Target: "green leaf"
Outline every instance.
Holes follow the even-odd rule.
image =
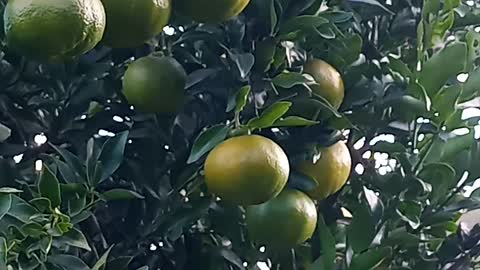
[[[200,200],[191,205],[191,207],[182,209],[171,215],[165,218],[165,223],[161,225],[162,230],[160,231],[165,232],[166,237],[173,241],[177,240],[182,234],[184,229],[197,220],[209,210],[212,204],[211,200]]]
[[[413,74],[409,67],[401,60],[393,57],[391,56],[388,57],[389,61],[389,65],[390,69],[394,71],[399,73],[401,75],[406,78],[412,78],[413,76]]]
[[[470,148],[474,142],[474,133],[472,129],[468,134],[464,135],[459,135],[449,134],[442,138],[444,142],[441,157],[443,162],[444,161],[452,160],[451,159],[462,151]]]
[[[400,143],[399,142],[391,143],[384,141],[378,141],[378,142],[374,144],[371,148],[371,150],[375,152],[379,152],[391,154],[402,153],[406,152],[406,148]]]
[[[424,87],[417,82],[415,81],[410,81],[410,82],[407,88],[407,94],[421,101],[424,105],[427,111],[431,111],[431,99],[432,99],[427,93]]]
[[[102,194],[102,197],[107,201],[125,200],[136,199],[144,199],[144,196],[141,195],[133,191],[120,188],[115,188],[117,189],[112,189],[107,191]]]
[[[55,255],[50,255],[48,258],[48,262],[49,262],[60,267],[61,267],[66,270],[91,270],[89,266],[79,258],[76,256],[71,255],[53,254]]]
[[[24,191],[20,190],[19,190],[15,188],[6,187],[2,187],[1,189],[0,187],[0,194],[6,194],[21,193]]]
[[[15,195],[10,195],[12,196],[12,200],[11,207],[7,215],[11,216],[20,221],[23,223],[27,223],[30,221],[31,217],[39,213],[37,209],[33,207],[25,201],[19,197]]]
[[[298,171],[295,170],[291,171],[291,172],[289,176],[288,183],[289,187],[300,190],[304,192],[308,192],[313,190],[318,186],[318,182],[316,181],[312,178]]]
[[[453,26],[455,15],[454,11],[450,11],[449,13],[448,11],[447,17],[442,20],[438,20],[433,26],[432,40],[432,44],[442,44],[444,41],[445,35],[449,29]]]
[[[85,163],[86,165],[87,176],[88,182],[93,184],[97,183],[100,179],[95,178],[95,172],[99,156],[101,153],[101,149],[97,144],[95,138],[91,137],[87,142],[87,146],[86,149],[87,154]]]
[[[82,194],[83,195],[77,195],[73,197],[68,200],[68,212],[70,216],[74,216],[78,214],[84,210],[87,202],[86,201],[86,195]]]
[[[270,4],[269,6],[270,22],[270,34],[274,34],[278,22],[278,18],[275,6],[275,0],[269,0]]]
[[[333,107],[328,100],[321,96],[316,94],[317,93],[312,93],[315,98],[316,99],[311,99],[313,104],[318,108],[321,109],[323,109],[328,112],[332,115],[337,118],[343,118],[343,116],[334,108]]]
[[[40,212],[44,213],[50,211],[52,208],[51,201],[47,198],[41,197],[37,197],[39,198],[35,198],[29,201],[30,204],[37,208]]]
[[[431,184],[432,186],[432,191],[430,195],[430,198],[433,204],[434,203],[444,199],[450,189],[456,185],[456,173],[454,168],[448,164],[444,163],[432,163],[425,165],[419,174],[419,176],[421,179]]]
[[[468,50],[468,56],[467,63],[468,61],[467,70],[471,71],[475,65],[476,60],[480,57],[480,33],[477,32],[473,30],[469,30],[465,36],[467,42]]]
[[[425,158],[425,163],[447,162],[453,159],[460,153],[464,150],[468,150],[472,146],[474,142],[474,133],[471,129],[468,134],[462,135],[458,135],[451,133],[441,133],[439,137],[435,137],[433,144]],[[421,153],[427,151],[427,148],[422,148]]]
[[[35,270],[40,269],[44,270],[44,268],[39,267],[40,263],[38,258],[34,259],[28,257],[24,255],[20,255],[17,260],[19,269],[24,270]],[[42,250],[38,244],[38,241],[37,244],[35,244],[29,247],[33,250],[33,249],[38,250]],[[9,270],[13,270],[12,268],[8,268]],[[55,270],[59,269],[55,268]],[[30,249],[29,252],[31,252]],[[51,269],[46,269],[49,270]]]
[[[391,107],[399,114],[405,117],[406,120],[413,120],[420,116],[424,115],[428,111],[426,103],[420,99],[417,98],[410,95],[404,95],[400,96],[396,96],[391,98],[386,98],[383,102],[384,107]]]
[[[382,243],[386,245],[396,246],[400,246],[408,248],[409,247],[416,247],[420,241],[420,237],[409,232],[407,230],[405,226],[397,228],[396,228],[390,231],[388,235],[388,238]]]
[[[242,111],[246,105],[248,100],[248,97],[251,91],[251,86],[248,85],[243,87],[237,92],[236,99],[235,112],[238,113]]]
[[[230,58],[234,61],[240,73],[241,78],[246,78],[247,76],[250,72],[255,62],[255,58],[253,54],[249,53],[241,54],[236,54],[232,53],[229,51]]]
[[[478,179],[480,176],[480,166],[478,166],[478,160],[480,160],[480,141],[476,140],[471,147],[461,152],[457,157],[454,163],[454,167],[457,172],[468,171],[469,173],[469,179]]]
[[[276,40],[273,38],[267,38],[267,39],[257,42],[254,54],[255,54],[255,61],[254,70],[261,73],[266,72],[271,68],[277,48]],[[272,2],[274,0],[269,0]]]
[[[463,195],[457,194],[455,198],[453,204],[452,202],[447,206],[444,209],[444,211],[451,212],[457,212],[462,210],[471,211],[478,209],[480,209],[480,201],[473,199],[464,197]]]
[[[442,122],[449,119],[454,113],[457,109],[457,103],[458,99],[461,94],[462,90],[460,85],[455,85],[451,86],[442,88],[432,100],[432,107],[438,112],[438,116],[435,120],[438,122]]]
[[[372,212],[372,217],[378,225],[380,223],[383,217],[384,210],[384,206],[382,201],[379,196],[378,197],[374,191],[369,189],[364,186],[363,188],[363,192],[365,197],[365,199],[370,209],[371,214]]]
[[[445,1],[444,5],[443,10],[448,11],[452,10],[456,8],[460,5],[461,1],[459,0],[445,0]]]
[[[61,184],[61,192],[64,193],[74,193],[83,194],[87,192],[85,185],[74,183],[70,183],[68,184]]]
[[[435,14],[439,11],[440,11],[440,0],[426,0],[422,11],[425,18],[428,14],[432,13],[436,13]]]
[[[354,2],[359,3],[366,4],[378,7],[379,8],[392,15],[394,14],[393,12],[379,2],[380,1],[374,0],[349,0],[350,2]]]
[[[336,38],[336,35],[334,30],[335,26],[330,24],[325,24],[316,29],[316,31],[322,38],[332,40]]]
[[[79,174],[72,169],[67,163],[62,161],[58,159],[55,159],[55,162],[61,175],[63,179],[66,183],[81,183],[83,182]]]
[[[476,69],[469,73],[469,76],[467,80],[464,84],[463,86],[463,90],[460,96],[460,101],[466,101],[471,99],[477,96],[480,92],[480,67],[477,67]]]
[[[241,259],[236,253],[226,248],[219,248],[219,250],[218,251],[223,258],[228,261],[232,264],[236,266],[236,268],[243,270],[245,269],[245,268]]]
[[[103,146],[101,153],[99,157],[99,161],[101,162],[103,170],[101,175],[100,182],[104,181],[106,179],[112,175],[120,166],[123,160],[125,148],[129,132],[125,131],[118,134],[114,137],[108,139]]]
[[[328,11],[322,12],[322,16],[325,18],[326,18],[332,23],[339,24],[347,22],[353,19],[354,15],[352,12],[341,11],[337,10],[332,10]]]
[[[301,15],[303,16],[298,16],[291,19],[286,22],[282,25],[280,29],[280,33],[281,35],[285,35],[303,29],[307,29],[316,28],[320,26],[329,22],[328,20],[322,17],[313,15]]]
[[[273,126],[275,122],[283,116],[289,109],[292,104],[291,102],[276,102],[262,112],[261,116],[251,119],[247,124],[247,126],[254,129],[254,128],[258,129],[267,128]]]
[[[0,237],[0,268],[3,269],[8,269],[6,268],[7,260],[7,242],[5,238],[4,237]]]
[[[288,89],[293,87],[293,86],[306,84],[310,83],[314,83],[314,82],[313,78],[309,75],[299,73],[284,71],[285,72],[281,73],[274,78],[272,80],[273,84],[280,87],[286,88]]]
[[[71,223],[75,225],[80,223],[93,216],[93,213],[90,211],[85,210],[80,212],[74,216],[72,216],[72,218]]]
[[[1,122],[0,124],[0,142],[3,142],[8,139],[11,135],[11,129],[3,124]]]
[[[46,164],[44,164],[43,169],[40,175],[40,178],[38,184],[38,190],[41,196],[49,199],[53,208],[60,206],[61,202],[61,198],[60,185],[58,180],[56,176]]]
[[[91,270],[98,270],[102,269],[102,267],[106,265],[108,257],[113,247],[114,246],[110,246],[104,254],[103,254],[92,268]]]
[[[273,127],[295,127],[310,126],[315,125],[319,123],[318,121],[309,120],[301,117],[295,116],[288,116],[288,117],[281,119],[277,120],[272,126]]]
[[[400,203],[400,205],[396,211],[402,219],[403,220],[407,222],[413,229],[417,229],[420,225],[420,217],[423,209],[420,203],[412,201],[405,201]]]
[[[49,145],[56,150],[63,158],[70,168],[72,168],[77,176],[85,182],[86,178],[85,169],[83,164],[78,157],[66,149],[60,148],[52,144]]]
[[[191,152],[187,161],[188,165],[197,161],[203,156],[219,144],[224,141],[227,136],[230,129],[229,127],[223,124],[221,124],[212,127],[206,130],[202,131],[196,139],[191,150]]]
[[[94,139],[93,137],[88,140],[86,150],[87,148],[87,154],[85,164],[87,176],[87,180],[90,185],[96,186],[96,184],[100,182],[100,180],[97,174],[96,175],[97,167],[97,166],[101,166],[101,162],[99,161],[98,160],[99,156],[101,153],[101,148],[96,144],[95,137]]]
[[[364,206],[359,206],[354,213],[353,219],[350,225],[347,230],[347,241],[355,253],[359,253],[367,249],[371,244],[376,234],[375,229],[375,225],[373,219],[369,210]]]
[[[218,70],[214,69],[199,69],[194,71],[188,75],[187,83],[186,84],[185,89],[188,89],[197,84],[201,82],[214,74],[218,72]]]
[[[433,96],[449,79],[456,76],[465,70],[467,53],[467,47],[465,43],[461,42],[457,42],[448,46],[439,52],[433,55],[424,65],[419,75],[419,83],[424,86],[429,96]]]
[[[4,194],[0,193],[0,221],[10,209],[12,201],[12,198],[10,194]]]
[[[21,229],[22,232],[30,237],[35,238],[37,238],[41,236],[45,236],[47,234],[44,229],[43,226],[38,223],[34,222],[30,222],[22,226]]]
[[[363,253],[353,257],[351,264],[348,270],[364,270],[377,269],[384,260],[391,256],[392,250],[388,247],[381,247],[377,248],[371,249]]]
[[[64,234],[62,238],[59,241],[68,245],[79,248],[89,251],[91,251],[91,249],[88,243],[84,234],[79,230],[75,228],[72,228],[71,230]]]
[[[317,227],[319,231],[321,244],[321,250],[322,256],[318,259],[320,262],[318,269],[331,270],[335,269],[336,249],[336,243],[335,238],[330,230],[326,224],[324,219],[322,215],[319,215],[318,220]],[[318,265],[315,263],[314,261],[314,265]]]
[[[133,259],[133,257],[129,256],[120,256],[122,257],[113,258],[112,260],[108,261],[106,266],[106,270],[126,270],[128,266],[131,262]]]

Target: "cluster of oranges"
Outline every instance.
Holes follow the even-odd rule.
[[[290,161],[282,148],[270,139],[256,135],[244,135],[227,139],[211,151],[205,162],[205,179],[209,190],[226,201],[246,207],[246,222],[251,238],[260,244],[282,247],[290,247],[303,242],[311,237],[316,227],[317,212],[314,200],[321,200],[338,191],[346,183],[351,167],[351,158],[345,143],[339,142],[323,149],[316,160],[307,160],[295,165],[299,171],[316,181],[318,186],[307,194],[286,188],[290,172]],[[5,9],[4,17],[5,35],[9,46],[29,58],[43,62],[55,62],[68,60],[88,52],[101,42],[113,48],[136,47],[159,34],[170,19],[173,10],[198,22],[221,23],[241,13],[249,5],[249,0],[34,0],[10,0]],[[130,64],[123,77],[123,91],[128,101],[141,111],[149,113],[171,114],[176,112],[183,102],[187,75],[180,64],[171,56],[146,56]],[[344,93],[343,81],[337,70],[322,60],[314,59],[304,64],[304,72],[310,74],[316,82],[311,88],[313,92],[329,101],[337,110],[343,101]]]
[[[315,180],[318,186],[306,194],[300,191],[287,188],[286,186],[290,172],[290,163],[288,157],[280,146],[268,138],[257,135],[244,135],[228,139],[214,148],[205,161],[205,179],[209,190],[229,202],[246,207],[246,221],[249,234],[255,242],[277,248],[283,248],[292,247],[304,242],[312,236],[315,230],[317,221],[317,209],[313,200],[322,200],[341,189],[349,177],[351,166],[351,157],[348,149],[344,142],[339,142],[322,150],[317,160],[306,160],[297,165],[298,171]]]
[[[202,0],[175,0],[173,4],[171,0],[64,0],[60,1],[38,0],[10,0],[5,9],[4,19],[6,36],[9,44],[22,53],[31,58],[44,61],[57,61],[72,58],[87,52],[93,48],[102,40],[106,45],[117,48],[137,47],[160,33],[170,20],[173,6],[180,13],[200,22],[221,22],[229,19],[239,14],[248,4],[250,0],[218,0],[214,1]],[[214,5],[214,9],[206,8]]]
[[[290,165],[288,157],[280,146],[268,138],[256,135],[245,135],[228,139],[213,149],[208,156],[205,163],[205,178],[209,190],[227,201],[246,207],[246,222],[248,231],[252,239],[258,243],[277,248],[289,248],[304,242],[312,236],[315,230],[317,222],[317,209],[313,200],[322,200],[340,190],[345,184],[350,174],[352,160],[348,149],[345,143],[341,141],[322,149],[315,160],[306,160],[295,165],[298,171],[316,181],[318,186],[306,194],[286,187],[290,172]],[[304,67],[304,72],[312,76],[316,82],[312,86],[312,92],[326,99],[334,108],[338,109],[343,101],[344,95],[344,88],[342,79],[337,70],[324,61],[318,59],[314,59],[307,62]]]
[[[139,46],[161,33],[170,20],[174,8],[178,12],[199,22],[210,22],[217,23],[230,19],[243,11],[250,0],[174,0],[105,0],[63,0],[59,1],[43,0],[10,0],[5,8],[4,19],[5,35],[9,46],[29,58],[43,62],[59,62],[72,59],[91,50],[100,42],[113,48],[127,48]],[[127,70],[124,81],[124,93],[129,102],[138,109],[145,112],[169,114],[174,113],[182,103],[186,77],[185,71],[173,57],[161,57],[147,56],[134,62]],[[213,5],[214,9],[205,8]]]

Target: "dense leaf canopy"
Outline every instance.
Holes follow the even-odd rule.
[[[138,48],[113,49],[101,43],[96,48],[75,60],[62,63],[38,63],[21,55],[0,35],[0,211],[0,269],[97,270],[197,269],[202,270],[239,269],[355,269],[466,269],[475,265],[480,253],[480,228],[467,230],[458,223],[464,211],[480,208],[480,192],[465,197],[464,190],[480,177],[480,143],[478,139],[478,99],[480,88],[480,2],[469,0],[252,0],[241,15],[223,23],[197,23],[175,12],[163,33]],[[293,170],[299,160],[315,158],[317,146],[330,146],[342,139],[346,141],[352,155],[353,169],[348,183],[341,191],[318,203],[319,218],[315,234],[309,241],[291,250],[274,250],[254,244],[246,234],[243,207],[230,205],[209,193],[204,183],[203,164],[207,153],[233,133],[250,131],[272,139],[288,153],[292,169],[288,186],[305,192],[315,188],[315,182]],[[122,92],[122,76],[132,60],[152,54],[173,56],[188,73],[186,104],[177,115],[170,116],[142,113],[129,106]],[[338,111],[326,99],[311,93],[312,77],[302,73],[304,63],[311,58],[323,59],[340,71],[345,84],[345,100]],[[313,106],[313,116],[300,115],[306,100]]]

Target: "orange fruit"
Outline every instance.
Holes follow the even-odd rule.
[[[247,230],[251,240],[261,245],[266,245],[275,249],[282,248],[291,248],[308,240],[313,234],[315,230],[317,222],[317,211],[314,202],[305,194],[297,190],[290,190],[286,189],[275,198],[261,205],[249,206],[246,210],[246,222]]]
[[[107,45],[116,48],[136,47],[141,45],[145,42],[162,32],[169,21],[171,15],[172,7],[171,0],[102,0],[105,7],[107,18],[107,24],[105,32],[104,41]]]
[[[344,84],[341,76],[339,72],[332,66],[326,62],[322,60],[318,59],[314,59],[305,63],[304,68],[304,72],[312,76],[317,84],[311,85],[312,91],[316,94],[326,99],[335,109],[339,109],[343,101],[344,97]]]
[[[301,162],[298,167],[298,171],[314,179],[319,184],[316,188],[308,193],[312,198],[322,200],[335,193],[344,186],[350,174],[351,166],[352,162],[349,150],[344,142],[340,141],[333,145],[325,148],[320,152],[320,157],[316,162],[306,161]]]
[[[56,62],[70,59],[83,54],[95,47],[97,43],[101,40],[104,32],[106,21],[104,8],[100,0],[63,0],[59,1],[45,0],[9,0],[5,8],[4,17],[4,29],[8,45],[24,55],[35,60]]]
[[[246,8],[250,1],[251,0],[175,0],[175,8],[179,10],[180,13],[189,17],[199,22],[207,22],[218,23],[226,21],[238,15]]]
[[[182,66],[172,57],[164,57],[148,56],[138,59],[129,65],[124,75],[123,82],[123,92],[129,103],[133,105],[137,109],[144,112],[151,113],[172,114],[176,113],[183,103],[185,96],[185,88],[187,76]]]
[[[251,205],[263,203],[273,198],[279,194],[287,183],[290,169],[288,159],[282,148],[270,139],[256,135],[245,135],[228,139],[214,148],[207,157],[205,164],[205,178],[208,189],[213,193],[219,196],[223,199],[229,202],[241,205]]]

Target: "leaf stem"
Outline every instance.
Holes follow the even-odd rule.
[[[432,137],[428,145],[427,144],[427,148],[415,165],[412,171],[415,174],[413,175],[417,175],[423,164],[428,155],[432,149],[435,141],[436,137]]]
[[[462,185],[456,187],[442,203],[437,207],[436,206],[435,212],[439,211],[441,209],[447,205],[454,197],[456,195],[466,186],[469,181],[464,181],[464,183],[462,183]]]

